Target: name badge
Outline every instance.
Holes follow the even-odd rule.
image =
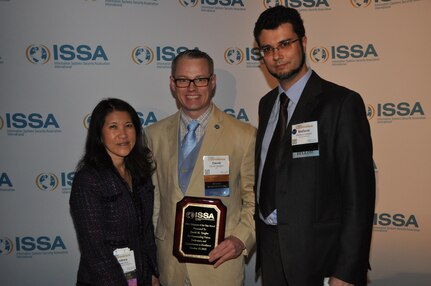
[[[293,158],[314,157],[319,156],[318,130],[318,121],[310,121],[312,122],[307,122],[299,124],[292,125],[292,154]]]
[[[136,266],[135,262],[134,251],[126,247],[127,248],[121,248],[115,249],[113,253],[117,260],[120,264],[122,268],[126,278],[128,282],[128,286],[137,286],[137,281]]]
[[[203,156],[204,177],[205,187],[205,196],[217,196],[226,197],[230,196],[229,181],[229,158],[228,154],[223,156]]]

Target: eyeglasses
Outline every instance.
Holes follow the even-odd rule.
[[[269,46],[264,46],[260,48],[260,55],[263,57],[272,55],[276,50],[279,51],[283,51],[290,47],[292,44],[301,39],[299,38],[292,40],[284,40],[278,43],[279,44],[275,47]]]
[[[189,87],[192,82],[196,87],[204,87],[208,86],[210,80],[212,76],[211,74],[209,77],[203,78],[188,79],[186,78],[174,78],[173,80],[175,84],[175,86],[181,88],[185,88]]]

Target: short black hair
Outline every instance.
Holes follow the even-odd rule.
[[[305,30],[302,19],[298,11],[292,8],[287,7],[279,5],[271,8],[267,9],[261,13],[255,25],[253,33],[256,42],[260,47],[259,37],[263,29],[273,30],[277,28],[281,25],[287,23],[292,24],[294,32],[301,38],[305,36]]]

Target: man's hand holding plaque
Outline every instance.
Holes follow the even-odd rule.
[[[211,251],[224,241],[226,218],[226,208],[220,199],[191,197],[186,196],[181,201],[177,203],[174,239],[173,254],[181,262],[186,262],[210,264],[214,263],[214,260],[223,256],[219,256],[213,260],[209,260]]]
[[[234,236],[229,236],[213,250],[209,253],[209,262],[215,262],[214,268],[216,268],[223,263],[231,259],[234,259],[241,255],[245,247],[244,243],[238,238]]]

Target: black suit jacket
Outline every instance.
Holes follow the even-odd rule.
[[[366,284],[375,200],[375,180],[372,157],[372,145],[369,125],[365,112],[365,107],[360,95],[355,92],[321,79],[314,71],[306,85],[289,124],[283,145],[281,166],[276,175],[276,204],[278,216],[278,232],[283,266],[290,285],[299,286],[322,285],[323,277],[333,276],[356,285]],[[311,121],[318,121],[319,156],[292,159],[291,137],[292,125]],[[275,88],[262,98],[259,105],[259,122],[256,146],[256,174],[259,167],[262,142],[272,108],[279,91]],[[260,259],[258,250],[257,267],[259,267]],[[258,241],[257,246],[266,241]],[[257,223],[257,233],[260,230]]]
[[[144,182],[133,181],[133,192],[129,191],[126,183],[114,169],[96,169],[85,165],[81,170],[76,173],[73,182],[70,200],[70,210],[75,226],[81,254],[77,280],[77,285],[116,285],[128,285],[120,265],[114,256],[113,251],[118,248],[128,247],[134,251],[138,282],[139,285],[151,285],[151,274],[157,275],[156,250],[152,220],[154,197],[154,187],[150,178]]]

